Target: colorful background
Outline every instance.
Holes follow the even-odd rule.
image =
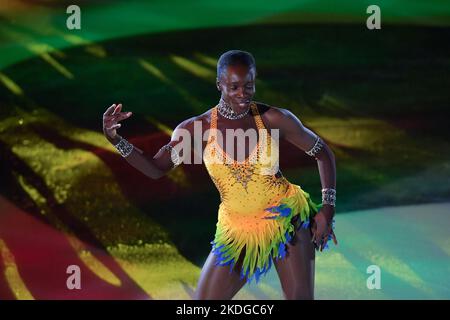
[[[252,52],[257,62],[258,76],[256,100],[291,110],[310,128],[325,139],[336,154],[338,201],[336,224],[339,246],[316,256],[316,299],[450,299],[450,137],[449,133],[450,5],[445,0],[335,1],[328,0],[252,1],[169,1],[155,0],[113,1],[1,0],[0,9],[0,299],[191,299],[214,234],[219,197],[203,166],[181,166],[159,181],[150,180],[125,162],[101,134],[102,112],[111,104],[120,102],[135,115],[124,123],[119,133],[151,155],[167,142],[172,129],[184,119],[202,113],[217,103],[219,97],[214,85],[217,57],[228,49],[242,49]],[[316,162],[287,143],[281,146],[283,175],[310,193],[314,201],[320,201],[320,182]],[[282,293],[274,269],[258,286],[251,284],[238,293],[236,299],[282,299]],[[381,7],[382,30],[366,29],[366,8],[374,3]],[[81,30],[66,29],[66,7],[72,3],[81,7]],[[81,267],[82,290],[67,290],[67,267],[74,264]],[[381,290],[368,290],[366,267],[377,264],[382,271]]]

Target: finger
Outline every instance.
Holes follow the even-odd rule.
[[[318,250],[321,250],[322,245],[323,241],[323,234],[316,230],[315,237],[315,245]]]
[[[316,238],[320,245],[322,245],[324,239],[324,235],[323,233],[319,233],[319,231],[316,235]]]
[[[111,114],[114,115],[115,115],[121,111],[122,105],[123,104],[118,104],[115,108],[113,113]]]
[[[335,245],[338,245],[338,243],[335,233],[334,235],[334,231],[331,232],[333,233],[331,233],[333,241]]]
[[[104,121],[105,127],[111,127],[111,126],[116,124],[117,122],[115,118],[110,116],[106,118],[105,119]]]
[[[114,103],[113,105],[112,105],[105,111],[104,115],[107,116],[112,115],[113,112],[116,106]]]
[[[322,238],[321,242],[320,246],[321,244],[321,252],[325,247],[326,245],[328,240],[326,239],[328,238]]]
[[[318,247],[316,240],[316,236],[314,233],[312,239],[311,243],[315,246],[314,247],[317,251]]]
[[[120,113],[115,116],[115,120],[117,121],[121,121],[130,117],[133,114],[130,112],[126,113]]]
[[[116,124],[108,128],[106,129],[108,130],[113,130],[117,129],[121,127],[121,124]]]
[[[134,113],[130,112],[117,112],[113,115],[109,115],[104,117],[105,121],[118,121],[125,119],[129,117]]]
[[[323,245],[323,237],[318,235],[319,236],[317,236],[319,240],[318,241],[319,250],[322,251]]]
[[[112,130],[111,128],[118,123],[114,122],[106,122],[105,124],[104,122],[103,130]]]

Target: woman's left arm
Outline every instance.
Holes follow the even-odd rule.
[[[336,167],[334,153],[326,143],[315,133],[303,125],[301,121],[289,110],[278,108],[271,108],[264,116],[269,119],[271,128],[279,128],[279,137],[288,141],[317,160],[322,189],[322,208],[314,218],[315,225],[313,231],[313,241],[317,243],[322,251],[330,234],[336,245],[337,241],[332,228],[332,223],[335,212],[336,174]]]

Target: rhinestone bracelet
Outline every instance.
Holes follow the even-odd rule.
[[[130,155],[134,148],[134,146],[125,139],[121,137],[120,141],[115,145],[114,146],[118,151],[121,155],[123,157],[127,157]]]
[[[175,167],[181,164],[181,160],[177,151],[171,145],[167,144],[160,148],[160,150],[170,151],[171,160],[173,164],[173,167]]]
[[[323,147],[323,143],[320,137],[318,135],[316,139],[316,140],[313,146],[310,150],[304,152],[307,154],[310,156],[311,156],[315,157],[322,148]]]
[[[336,190],[332,188],[323,188],[322,191],[322,204],[328,204],[334,206],[335,206],[336,200]]]

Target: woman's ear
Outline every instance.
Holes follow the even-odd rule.
[[[219,92],[220,90],[221,92],[220,86],[219,79],[216,78],[216,86]]]

